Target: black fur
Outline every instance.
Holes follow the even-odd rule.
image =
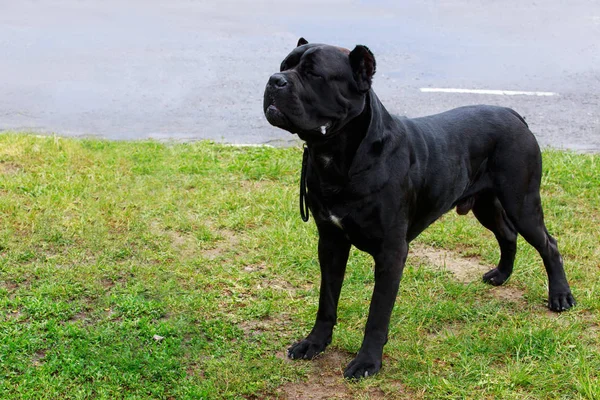
[[[495,234],[501,250],[499,265],[483,276],[483,280],[493,285],[502,285],[511,274],[515,257],[517,235],[521,234],[541,255],[549,278],[549,308],[554,311],[564,311],[575,304],[565,274],[556,242],[545,227],[539,191],[542,171],[540,150],[534,136],[521,116],[511,109],[492,106],[469,106],[422,118],[409,119],[390,115],[370,87],[376,66],[373,54],[365,46],[357,46],[352,52],[332,46],[305,43],[287,56],[279,72],[271,77],[265,91],[264,102],[265,115],[272,124],[296,134],[305,141],[309,152],[307,167],[308,202],[319,232],[318,252],[321,271],[321,290],[316,322],[310,334],[288,350],[291,358],[312,358],[324,350],[331,340],[342,282],[351,245],[371,254],[375,261],[375,285],[363,342],[357,355],[344,372],[345,377],[358,378],[376,373],[381,367],[383,347],[386,343],[390,318],[411,241],[440,216],[455,207],[461,215],[472,211],[480,223]]]

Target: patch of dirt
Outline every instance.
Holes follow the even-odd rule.
[[[438,269],[450,271],[460,283],[468,283],[482,279],[483,274],[493,268],[484,264],[476,257],[464,257],[451,251],[435,248],[428,246],[417,244],[411,248],[409,256],[411,255],[423,260],[428,264],[433,266]],[[490,286],[490,294],[498,299],[514,302],[519,302],[523,300],[524,294],[523,290],[510,286]]]
[[[0,287],[6,290],[8,295],[8,298],[12,300],[16,297],[19,290],[27,290],[31,288],[31,283],[29,279],[24,279],[23,281],[17,282],[11,280],[7,280],[3,282],[0,282]]]
[[[169,230],[164,232],[170,240],[173,246],[177,251],[180,254],[185,258],[193,258],[197,255],[200,250],[195,239],[190,235],[182,234],[181,232]]]
[[[298,283],[295,285],[288,281],[280,277],[276,274],[272,276],[268,271],[268,265],[264,262],[259,262],[261,263],[247,265],[241,269],[247,273],[259,273],[260,279],[258,284],[253,289],[260,290],[267,288],[269,288],[280,291],[284,291],[292,296],[294,294],[299,290],[310,290],[314,286],[312,282]]]
[[[290,314],[286,313],[281,313],[281,314],[261,319],[256,319],[243,321],[237,325],[244,331],[246,336],[255,336],[264,332],[274,332],[283,333],[291,331],[292,320]]]
[[[121,322],[122,321],[122,317],[114,317],[119,313],[111,308],[105,308],[104,310],[106,313],[106,318],[113,321],[117,322]]]
[[[588,325],[587,329],[590,331],[600,331],[600,317],[598,317],[593,313],[587,310],[578,310],[576,307],[565,312],[556,312],[549,309],[545,301],[538,306],[542,308],[548,318],[558,322],[559,325],[566,327],[570,326],[572,323],[574,318]]]
[[[595,324],[596,326],[600,325],[600,316],[587,310],[584,310],[579,313],[580,317],[585,321],[592,324]]]
[[[313,363],[311,372],[306,382],[289,383],[277,389],[277,394],[283,396],[280,398],[289,399],[344,399],[353,398],[349,392],[347,383],[343,380],[343,367],[349,363],[352,358],[352,355],[330,348],[316,359],[309,362]]]
[[[266,269],[267,267],[265,263],[257,263],[259,264],[254,264],[248,265],[243,268],[243,271],[248,272],[253,272],[262,271]]]
[[[275,396],[270,398],[297,400],[353,399],[361,398],[368,399],[406,399],[413,398],[400,383],[393,384],[393,390],[387,393],[377,387],[363,387],[351,382],[346,381],[343,377],[343,371],[346,366],[353,358],[352,354],[333,348],[328,348],[325,352],[312,361],[306,361],[312,363],[311,371],[305,382],[298,382],[288,383],[276,389]],[[289,360],[282,352],[280,356],[290,362],[307,362]]]
[[[18,173],[24,169],[19,165],[15,163],[9,162],[0,162],[0,174],[7,175],[13,175]]]
[[[179,247],[185,246],[185,245],[187,241],[186,237],[180,233],[176,231],[168,231],[168,235],[170,238],[174,246]]]
[[[105,289],[109,289],[115,286],[115,281],[111,279],[105,278],[106,279],[102,279],[100,283]]]
[[[17,320],[20,319],[23,314],[18,310],[14,309],[15,310],[9,310],[7,314],[8,319],[13,319]]]
[[[492,295],[498,299],[503,300],[514,302],[524,302],[524,296],[525,292],[522,290],[514,287],[508,286],[498,286],[496,287],[491,287],[490,292]]]
[[[281,278],[272,278],[274,279],[270,279],[265,283],[265,287],[269,287],[273,289],[283,291],[290,292],[294,292],[298,289],[295,287],[289,282]],[[259,284],[259,288],[260,290],[260,286]]]
[[[83,321],[87,320],[87,314],[84,312],[79,312],[72,316],[69,320],[71,322]]]
[[[153,221],[150,226],[151,231],[156,234],[168,237],[174,247],[180,254],[186,258],[193,258],[199,255],[210,260],[216,259],[226,252],[239,244],[239,236],[236,232],[226,229],[220,229],[214,228],[209,224],[210,232],[221,238],[213,243],[211,248],[202,248],[192,233],[182,233],[175,230],[167,230],[156,221]]]
[[[46,354],[47,353],[43,350],[38,350],[32,357],[32,365],[35,367],[40,367],[43,363],[43,359],[45,358]]]
[[[122,285],[122,286],[126,285],[129,280],[135,276],[130,272],[122,271],[114,275],[102,277],[99,283],[102,287],[106,289],[111,289],[117,285]]]
[[[409,256],[414,256],[423,260],[439,269],[449,270],[454,275],[459,282],[468,283],[480,279],[482,275],[490,269],[490,267],[481,263],[477,258],[473,257],[466,258],[447,250],[439,249],[418,244],[412,247]]]
[[[189,377],[198,377],[205,378],[205,374],[204,370],[201,369],[200,366],[195,363],[186,368],[186,376]]]
[[[218,235],[224,239],[219,240],[214,248],[208,249],[202,251],[203,256],[211,260],[217,258],[227,251],[233,248],[239,244],[239,239],[235,232],[233,231],[221,229],[217,231]]]
[[[8,281],[0,282],[0,286],[7,289],[7,291],[11,292],[16,290],[21,286],[15,282],[10,280],[6,280]]]

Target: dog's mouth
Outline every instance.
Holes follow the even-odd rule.
[[[273,103],[268,105],[264,111],[266,118],[271,125],[282,128],[285,128],[289,126],[289,120],[281,110]]]
[[[267,117],[269,116],[273,116],[277,117],[278,116],[283,115],[283,114],[275,104],[270,104],[265,111],[265,115],[266,113]]]
[[[263,105],[264,114],[268,122],[272,125],[279,128],[287,130],[292,125],[290,120],[281,109],[277,104],[276,98],[277,96],[269,86],[266,87],[264,96]]]
[[[272,94],[266,93],[264,100],[264,115],[269,123],[274,126],[288,131],[291,133],[299,135],[301,139],[305,139],[312,138],[313,140],[319,137],[326,137],[330,132],[333,125],[333,121],[328,119],[320,119],[323,121],[316,125],[312,125],[312,127],[300,127],[293,123],[294,119],[289,117],[278,105],[276,100]]]
[[[303,137],[307,135],[315,139],[318,137],[326,137],[330,132],[333,122],[329,121],[323,123],[311,129],[294,129],[289,118],[274,104],[270,104],[265,110],[265,115],[269,123],[274,126],[287,130]],[[303,135],[302,132],[306,132]]]

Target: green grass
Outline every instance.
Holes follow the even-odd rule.
[[[254,398],[277,397],[279,388],[291,382],[301,382],[311,377],[311,362],[287,362],[280,356],[288,345],[309,332],[317,307],[319,277],[314,223],[302,224],[296,207],[301,149],[233,148],[209,143],[169,144],[66,139],[10,134],[0,134],[0,398]],[[578,307],[556,317],[545,310],[547,283],[541,260],[531,247],[520,240],[515,271],[507,285],[524,292],[522,301],[504,301],[491,295],[490,288],[477,280],[469,284],[458,283],[449,273],[429,268],[417,259],[409,259],[394,312],[381,374],[357,384],[339,382],[359,394],[378,387],[387,397],[460,398],[577,398],[600,399],[600,157],[547,150],[544,154],[543,198],[548,228],[559,242]],[[361,341],[373,283],[371,258],[354,250],[350,260],[331,351],[356,353]],[[460,217],[451,212],[419,237],[421,243],[477,257],[494,266],[499,253],[493,236],[478,225],[472,215]],[[398,381],[405,390],[397,392]]]

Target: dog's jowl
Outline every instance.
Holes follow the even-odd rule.
[[[455,207],[461,215],[472,211],[482,225],[494,233],[502,252],[498,265],[483,276],[483,280],[493,285],[502,285],[512,273],[518,234],[539,251],[549,279],[548,307],[554,311],[567,310],[575,304],[566,278],[556,240],[546,230],[540,198],[541,158],[539,146],[523,118],[511,109],[493,106],[469,106],[426,117],[412,119],[392,116],[381,103],[371,87],[376,68],[374,55],[367,47],[358,45],[352,51],[324,44],[310,44],[301,38],[297,46],[281,63],[280,71],[269,78],[264,95],[264,112],[270,124],[298,135],[307,145],[301,185],[302,193],[316,222],[319,234],[318,251],[321,273],[320,300],[315,324],[309,335],[288,350],[289,357],[295,359],[311,359],[324,350],[331,341],[339,297],[351,245],[370,254],[375,260],[375,283],[362,346],[345,371],[345,377],[358,378],[373,375],[381,368],[383,348],[387,340],[389,322],[410,244],[415,237],[443,214]]]

